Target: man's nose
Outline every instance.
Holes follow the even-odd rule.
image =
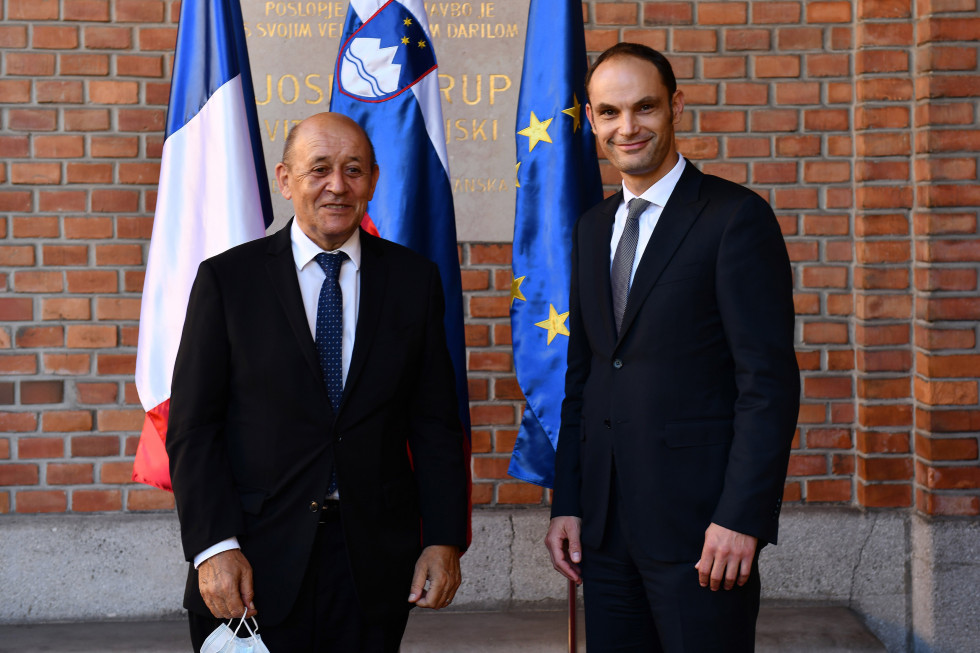
[[[347,183],[342,171],[340,170],[333,170],[325,178],[324,188],[336,195],[340,195],[347,191]]]
[[[623,135],[631,135],[637,132],[637,124],[635,118],[632,113],[628,111],[624,111],[621,115],[619,130]]]

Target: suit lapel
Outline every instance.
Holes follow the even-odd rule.
[[[388,271],[376,238],[361,230],[360,237],[361,244],[360,289],[358,312],[353,352],[341,403],[341,412],[346,404],[352,388],[358,380],[364,369],[378,323],[381,317]]]
[[[619,341],[623,339],[639,310],[674,254],[707,202],[699,199],[699,189],[703,174],[688,161],[683,173],[663,210],[637,268],[631,288],[620,332]]]
[[[267,268],[272,285],[289,323],[294,336],[313,375],[325,393],[322,372],[316,351],[315,343],[311,334],[298,282],[296,269],[292,251],[290,232],[292,220],[287,225],[274,235],[269,241]]]
[[[584,248],[591,253],[582,259],[589,263],[585,270],[595,270],[597,274],[593,275],[596,304],[607,342],[616,342],[615,324],[613,315],[610,273],[610,242],[616,210],[623,199],[622,190],[605,200],[600,213],[587,234],[587,243],[579,243],[579,248]],[[589,306],[588,301],[582,301],[580,305]]]

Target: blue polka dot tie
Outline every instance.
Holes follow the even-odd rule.
[[[341,251],[334,254],[320,253],[314,258],[326,275],[321,288],[318,301],[315,340],[328,397],[335,413],[338,411],[343,391],[342,359],[343,301],[339,280],[339,274],[342,263],[349,257]],[[327,496],[333,495],[337,488],[336,475],[332,470]]]

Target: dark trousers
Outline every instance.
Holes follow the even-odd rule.
[[[256,597],[258,632],[271,653],[397,653],[408,619],[408,602],[403,616],[391,619],[384,623],[369,623],[364,619],[358,602],[349,568],[341,523],[338,516],[327,520],[319,526],[310,561],[295,605],[285,621],[274,626],[264,626],[262,622],[261,597]],[[199,651],[206,637],[223,622],[210,615],[204,616],[189,611],[190,632],[195,653]],[[238,633],[238,637],[249,637],[244,625]],[[231,625],[233,629],[238,623],[237,619]]]
[[[600,549],[584,548],[582,565],[587,647],[589,653],[621,652],[650,653],[748,653],[754,652],[755,627],[759,609],[760,587],[757,555],[749,581],[743,586],[714,592],[700,586],[694,560],[679,562],[662,562],[646,558],[629,538],[619,518],[620,510],[614,492],[610,502],[609,521]]]

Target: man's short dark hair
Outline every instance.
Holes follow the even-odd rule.
[[[295,135],[299,130],[295,127],[288,132],[285,140],[281,160],[282,163],[288,167],[290,164],[290,158],[294,147],[295,139]],[[372,141],[366,131],[358,124],[367,143],[369,148],[370,162],[372,168],[377,167],[375,151]]]
[[[604,62],[615,57],[626,56],[632,56],[649,62],[656,66],[671,98],[677,90],[676,79],[669,60],[660,52],[641,44],[626,42],[620,42],[604,51],[588,69],[585,79],[585,89],[588,96],[590,82],[596,68]]]

